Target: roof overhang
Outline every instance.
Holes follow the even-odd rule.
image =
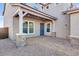
[[[6,2],[5,4],[4,2],[4,9],[2,15],[4,15],[5,11]]]
[[[70,14],[79,13],[79,8],[75,8],[62,12],[65,14]]]
[[[57,20],[57,18],[47,14],[43,12],[33,8],[25,4],[21,3],[18,4],[16,3],[11,4],[14,6],[19,6],[25,9],[35,13],[39,15],[36,16],[40,15],[46,17],[48,19],[53,20]]]

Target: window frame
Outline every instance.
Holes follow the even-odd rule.
[[[27,35],[36,33],[35,32],[35,22],[34,21],[30,21],[24,20],[24,22],[22,23],[28,22],[28,27],[27,31],[28,29],[27,33],[22,32],[24,33],[22,34],[27,34]],[[30,33],[29,30],[29,22],[32,22],[33,24],[33,33]]]
[[[27,33],[24,34],[28,34],[28,21],[24,21],[26,22],[23,22],[23,24],[27,22]],[[23,26],[23,34],[24,32],[24,24]]]
[[[51,31],[51,23],[49,22],[47,23],[46,24],[46,32],[48,33],[50,33]],[[48,32],[47,31],[47,25],[50,24],[50,31]]]

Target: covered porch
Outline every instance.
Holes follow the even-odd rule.
[[[52,18],[47,15],[48,14],[43,14],[43,13],[38,11],[38,12],[34,10],[30,9],[29,10],[25,9],[22,5],[22,7],[18,7],[17,11],[13,14],[13,34],[14,38],[19,45],[20,41],[22,44],[20,45],[24,46],[26,43],[22,42],[27,39],[26,38],[38,36],[44,36],[42,35],[52,36],[56,36],[55,33],[56,33],[55,30],[55,22],[56,18]]]

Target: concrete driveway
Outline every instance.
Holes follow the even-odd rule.
[[[27,42],[27,46],[23,47],[16,48],[15,42],[14,44],[10,39],[8,39],[0,40],[0,55],[3,56],[65,56],[63,55],[68,56],[74,56],[72,55],[76,56],[74,55],[79,55],[79,48],[77,47],[73,47],[66,39],[56,38],[44,36],[39,37],[31,38],[27,39],[26,44]]]

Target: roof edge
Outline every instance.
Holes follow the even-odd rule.
[[[63,12],[63,14],[71,14],[78,13],[79,12],[79,8],[73,8],[69,10]]]
[[[22,6],[21,7],[20,4],[29,8],[30,8],[35,11],[38,12],[39,12],[44,15],[45,15],[51,19],[56,20],[57,20],[57,18],[48,14],[45,13],[39,10],[35,9],[30,6],[27,5],[23,3],[19,3],[19,4],[11,4],[14,5],[18,6],[19,5],[21,8]]]
[[[2,14],[4,17],[5,9],[6,3],[4,3],[4,9]]]
[[[23,3],[19,3],[30,8],[37,11],[46,15],[50,18],[55,19],[53,20],[57,20],[57,18],[48,14],[45,13],[37,9],[32,8],[32,7],[27,5]]]

